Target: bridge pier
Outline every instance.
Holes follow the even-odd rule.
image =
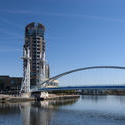
[[[26,98],[30,98],[31,97],[31,93],[29,92],[27,93],[21,93],[21,97]]]
[[[47,99],[49,95],[48,92],[42,92],[44,91],[40,92],[32,92],[31,95],[32,96],[38,101],[42,100]]]

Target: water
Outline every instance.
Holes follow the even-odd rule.
[[[21,104],[16,103],[0,104],[0,125],[101,125],[125,125],[125,96],[81,96],[80,99],[71,99],[59,101],[49,101],[35,102],[31,102],[19,103]]]

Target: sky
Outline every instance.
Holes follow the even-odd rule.
[[[23,54],[24,34],[25,26],[32,22],[38,22],[43,24],[46,28],[45,35],[47,60],[50,65],[51,76],[73,69],[89,66],[104,65],[110,65],[125,66],[125,0],[0,0],[0,75],[21,76],[23,75],[23,64],[21,58]],[[125,71],[118,70],[114,71],[110,70],[94,70],[88,72],[76,73],[66,76],[62,81],[66,83],[69,82],[74,84],[79,82],[88,84],[93,83],[101,82],[106,83],[125,83]],[[69,81],[66,80],[70,77]]]

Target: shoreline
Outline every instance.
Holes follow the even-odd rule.
[[[78,98],[81,96],[79,95],[59,95],[51,94],[46,98],[38,98],[32,97],[26,98],[28,97],[14,96],[8,95],[0,94],[0,103],[13,102],[11,103],[18,102],[23,102],[32,101],[36,101],[51,100],[56,100],[69,99],[73,99]]]

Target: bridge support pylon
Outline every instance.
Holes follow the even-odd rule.
[[[24,70],[24,76],[22,80],[20,93],[29,93],[30,91],[30,60],[31,60],[30,56],[30,52],[29,48],[26,50],[24,50],[24,55],[23,59],[26,60],[26,64],[27,64],[26,68]]]

